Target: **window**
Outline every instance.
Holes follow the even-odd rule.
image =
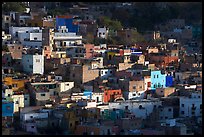
[[[104,73],[107,74],[107,71]]]
[[[184,111],[181,111],[181,114],[185,114]]]
[[[36,62],[40,62],[40,59],[36,59]]]
[[[19,104],[18,100],[17,102],[16,100],[15,104]]]
[[[165,117],[165,119],[168,119],[168,117]]]
[[[24,98],[24,100],[27,100],[27,98]]]
[[[7,22],[9,19],[9,17],[6,17]]]
[[[21,49],[21,47],[18,47],[18,49]]]
[[[10,94],[8,94],[8,97],[10,97]]]
[[[159,78],[159,75],[157,75],[157,78]]]
[[[142,89],[142,86],[140,86],[140,89]]]
[[[163,110],[164,109],[160,109],[161,113]]]
[[[171,108],[169,108],[168,110],[170,113],[171,109]]]
[[[29,62],[29,60],[26,61]]]
[[[156,78],[155,74],[154,77],[155,78]]]
[[[30,118],[33,118],[33,116],[30,116]]]
[[[31,128],[34,128],[34,126],[31,126]]]
[[[133,89],[136,89],[136,86],[133,86]]]
[[[37,40],[37,37],[34,37],[34,40]]]
[[[17,84],[12,84],[12,87],[16,88],[17,86]]]
[[[41,96],[45,96],[45,93],[42,93]]]
[[[184,107],[184,104],[180,105],[183,107]]]
[[[7,106],[6,109],[9,110],[12,108],[9,106]]]
[[[69,84],[66,84],[66,86],[69,86]]]
[[[193,111],[192,114],[193,115],[196,113]]]
[[[112,73],[112,71],[109,72]]]
[[[135,92],[133,95],[134,96],[136,96]]]
[[[125,106],[126,111],[128,108],[128,106]]]
[[[143,108],[142,105],[139,105],[139,109],[142,109]]]
[[[33,67],[33,65],[29,65],[29,68],[32,69]]]
[[[162,93],[163,93],[163,91],[159,91]]]
[[[202,104],[200,104],[200,109],[202,109]]]
[[[70,127],[72,127],[72,123],[70,123]]]

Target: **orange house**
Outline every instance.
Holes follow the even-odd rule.
[[[3,80],[4,84],[8,86],[11,86],[13,91],[16,91],[21,88],[24,88],[24,85],[26,81],[27,83],[28,79],[14,79],[11,77],[5,77]]]
[[[122,94],[122,93],[121,89],[116,89],[118,90],[105,90],[104,93],[104,103],[106,103],[114,101],[114,99],[118,98],[123,97]]]

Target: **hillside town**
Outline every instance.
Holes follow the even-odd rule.
[[[5,8],[2,12],[2,135],[38,135],[202,135],[202,26],[201,17],[199,22],[191,24],[184,18],[171,18],[164,22],[155,24],[153,30],[147,30],[137,27],[129,27],[130,22],[124,21],[124,23],[119,20],[114,18],[117,11],[125,11],[123,12],[118,12],[118,17],[124,12],[124,18],[128,17],[125,13],[131,13],[135,11],[136,4],[132,2],[112,2],[74,3],[50,2],[18,2],[24,8],[21,12],[19,6],[18,8],[16,2],[3,2],[2,4]],[[162,10],[168,7],[168,2],[159,2],[155,5]],[[58,10],[51,10],[53,5],[56,9],[62,9],[63,5],[67,8],[65,13]],[[15,7],[15,4],[17,8],[13,10],[8,10],[9,7]]]

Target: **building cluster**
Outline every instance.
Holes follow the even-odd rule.
[[[3,134],[59,134],[68,135],[72,134],[77,135],[183,135],[202,134],[202,55],[201,51],[202,43],[194,39],[194,32],[191,26],[186,26],[185,20],[178,19],[172,20],[165,24],[158,26],[160,31],[148,32],[145,36],[147,40],[151,39],[151,42],[142,42],[131,45],[112,45],[104,43],[97,45],[83,42],[83,37],[89,33],[93,33],[95,37],[107,38],[110,32],[108,27],[99,28],[94,20],[95,16],[91,15],[92,8],[82,7],[75,5],[69,10],[74,13],[70,15],[63,15],[42,17],[41,12],[30,12],[21,14],[14,12],[10,12],[10,14],[2,14],[2,45],[7,46],[7,51],[2,51],[2,130]],[[131,29],[124,29],[117,32],[124,39],[128,39],[131,35]],[[84,20],[76,19],[76,13],[79,15],[83,14],[87,16]],[[118,7],[130,6],[127,2]],[[156,41],[165,37],[165,42]],[[95,14],[104,10],[98,10]]]

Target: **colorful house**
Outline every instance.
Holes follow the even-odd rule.
[[[166,78],[165,74],[162,74],[161,70],[157,70],[155,71],[151,71],[151,89],[154,90],[157,88],[164,87],[162,88],[166,87]]]
[[[92,91],[90,90],[86,90],[83,92],[83,96],[86,96],[87,99],[92,99]]]
[[[2,117],[12,117],[14,112],[14,103],[9,101],[3,100],[2,101]]]
[[[166,85],[165,83],[166,87],[169,87],[173,85],[173,76],[166,76]]]
[[[106,103],[111,102],[118,98],[123,98],[122,92],[121,89],[116,89],[118,90],[105,90],[104,93],[104,102]]]
[[[71,16],[56,16],[56,28],[58,31],[60,25],[61,26],[66,26],[67,29],[68,27],[68,32],[73,32],[77,33],[79,30],[79,25],[73,21],[73,17]]]
[[[27,79],[15,79],[11,77],[5,77],[3,80],[4,84],[8,86],[11,86],[13,91],[16,91],[21,88],[24,88],[24,84],[29,80]]]

